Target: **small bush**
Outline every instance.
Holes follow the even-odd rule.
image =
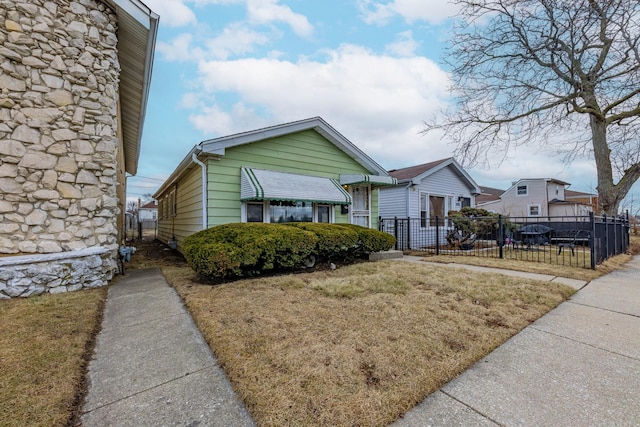
[[[182,246],[185,257],[190,266],[200,275],[212,278],[222,278],[248,276],[256,275],[263,271],[287,269],[303,266],[314,252],[318,238],[311,232],[296,228],[276,224],[256,223],[238,223],[216,226],[194,234],[185,239]]]

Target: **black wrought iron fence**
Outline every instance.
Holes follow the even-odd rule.
[[[379,218],[379,229],[396,236],[396,250],[429,252],[438,255],[469,255],[508,259],[513,259],[592,268],[611,256],[625,252],[629,244],[629,225],[628,214],[624,217],[597,216],[592,213],[587,216],[539,217],[508,217],[504,216],[472,217],[438,217],[429,221],[419,218]]]

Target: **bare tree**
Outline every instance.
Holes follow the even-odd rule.
[[[138,202],[133,200],[131,200],[127,202],[127,212],[136,215],[138,211]]]
[[[456,155],[468,164],[486,161],[500,153],[503,161],[512,148],[524,144],[559,144],[567,162],[583,155],[593,155],[597,169],[597,187],[601,210],[608,214],[616,214],[620,203],[640,175],[640,2],[636,0],[454,0],[461,8],[460,20],[454,32],[446,61],[452,70],[454,106],[444,113],[444,118],[427,122],[424,132],[440,129],[457,144]]]

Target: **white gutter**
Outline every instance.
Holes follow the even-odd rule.
[[[192,160],[201,167],[202,175],[202,224],[203,230],[208,229],[207,198],[207,194],[208,190],[207,185],[207,168],[205,164],[198,159],[195,150],[192,154]]]

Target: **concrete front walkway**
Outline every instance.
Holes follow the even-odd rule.
[[[578,282],[573,284],[579,291],[569,300],[535,322],[433,394],[395,423],[394,427],[425,426],[638,426],[640,421],[640,256],[635,258],[623,269],[594,280],[582,288]],[[501,270],[480,268],[477,270],[521,275]],[[546,280],[556,279],[550,276]]]
[[[84,403],[82,419],[83,426],[248,426],[255,425],[247,410],[234,393],[230,384],[173,288],[169,287],[159,269],[129,270],[109,289],[102,327],[97,339],[94,357],[89,366],[89,389]]]

